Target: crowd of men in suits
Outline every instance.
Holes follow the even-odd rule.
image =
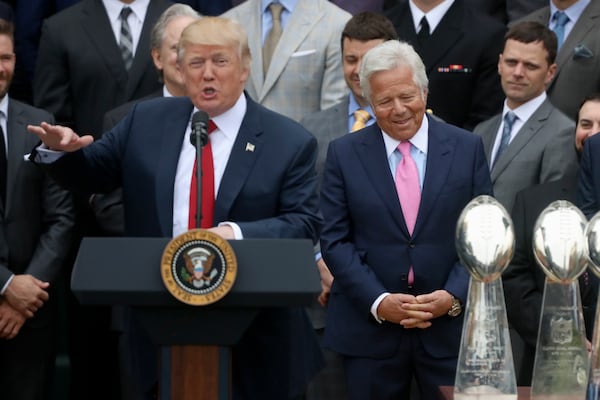
[[[591,218],[600,208],[600,136],[591,137],[600,126],[600,3],[593,0],[488,1],[462,0],[337,1],[261,0],[210,2],[155,0],[66,0],[62,2],[37,2],[27,26],[22,3],[0,2],[0,200],[2,227],[0,242],[0,385],[12,400],[50,399],[57,323],[56,281],[68,278],[80,238],[88,235],[172,236],[187,230],[193,151],[188,139],[190,114],[201,108],[217,126],[209,141],[214,157],[214,218],[204,226],[227,239],[276,237],[309,238],[315,242],[315,267],[321,278],[322,292],[311,308],[263,311],[233,352],[233,399],[334,399],[437,398],[437,386],[453,384],[469,278],[452,245],[456,220],[466,203],[478,194],[493,194],[515,219],[518,252],[504,275],[508,315],[520,353],[516,356],[519,385],[530,381],[544,277],[536,266],[529,241],[535,217],[553,198],[571,199]],[[151,399],[157,395],[156,348],[125,312],[80,305],[67,289],[72,398]],[[581,280],[589,337],[597,296],[597,279]],[[263,145],[250,153],[242,148],[247,141]],[[23,39],[27,28],[33,29],[34,44]],[[289,363],[294,353],[304,361]],[[33,150],[29,162],[22,157]]]

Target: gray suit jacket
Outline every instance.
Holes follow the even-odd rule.
[[[274,53],[268,73],[264,77],[262,65],[262,36],[260,0],[249,0],[226,12],[223,16],[237,20],[244,26],[249,38],[250,51],[252,56],[251,73],[246,86],[247,92],[254,100],[271,109],[299,121],[303,116],[332,106],[340,101],[347,92],[347,87],[342,74],[340,38],[344,25],[351,18],[350,14],[326,0],[299,1],[289,19]]]
[[[334,139],[348,133],[348,119],[349,95],[347,95],[341,102],[329,108],[314,114],[309,114],[301,120],[301,124],[310,132],[314,135],[318,143],[318,152],[316,164],[316,169],[319,176],[319,188],[326,157],[328,145]]]
[[[32,163],[24,160],[23,156],[31,150],[39,140],[35,136],[27,132],[26,127],[29,123],[36,125],[43,121],[54,123],[53,117],[48,113],[9,98],[7,122],[8,150],[7,165],[7,180],[6,203],[0,202],[0,287],[4,286],[8,278],[13,274],[30,274],[44,281],[53,281],[65,263],[67,255],[73,245],[74,213],[71,195],[67,191],[62,189],[39,168]]]
[[[541,183],[558,180],[567,175],[572,176],[576,172],[578,165],[574,141],[574,123],[547,100],[546,100],[525,123],[495,164],[491,172],[491,176],[495,198],[510,212],[513,206],[516,194],[526,188]],[[474,132],[482,136],[486,156],[490,164],[494,142],[503,116],[499,114],[477,125]]]
[[[567,37],[558,53],[556,63],[558,68],[555,77],[548,87],[547,92],[553,104],[571,118],[575,119],[579,107],[586,96],[594,92],[600,91],[600,1],[593,0],[586,8]],[[532,20],[548,25],[550,17],[550,7],[545,7],[528,15],[523,19]]]

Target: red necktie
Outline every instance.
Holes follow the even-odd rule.
[[[200,227],[204,229],[213,227],[214,203],[215,198],[214,193],[214,170],[211,144],[210,139],[207,144],[202,149],[202,174],[201,178],[202,192],[202,215]],[[197,184],[196,172],[198,163],[194,162],[190,190],[190,200],[188,226],[189,229],[196,229],[196,223]],[[213,121],[209,119],[208,134],[211,134],[217,127]]]

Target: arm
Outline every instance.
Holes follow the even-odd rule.
[[[277,205],[272,217],[247,222],[241,221],[235,221],[242,231],[244,238],[309,238],[316,242],[319,232],[321,220],[318,208],[318,199],[316,190],[317,180],[315,169],[315,162],[317,151],[317,144],[315,139],[311,136],[304,141],[296,150],[292,160],[284,166],[284,176],[281,180],[281,186],[273,189],[278,197]]]
[[[350,15],[348,15],[348,18],[343,20],[339,17],[326,22],[333,22],[338,29],[331,27],[329,30],[329,36],[326,51],[326,58],[324,62],[324,72],[321,87],[320,100],[320,111],[333,106],[343,100],[344,96],[348,95],[348,89],[343,76],[342,59],[340,41],[340,33]]]
[[[577,154],[573,140],[573,133],[576,128],[571,124],[562,128],[556,137],[549,141],[542,154],[541,167],[539,174],[539,183],[543,183],[552,181],[556,181],[566,176],[575,176],[579,167],[578,164]]]

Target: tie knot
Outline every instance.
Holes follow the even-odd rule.
[[[357,109],[354,113],[355,120],[360,121],[364,124],[365,123],[371,118],[371,116],[366,110],[362,109]]]
[[[208,131],[207,129],[208,134],[210,134],[218,128],[212,119],[210,119],[208,125]]]
[[[277,3],[272,3],[269,5],[269,9],[272,15],[273,20],[279,21],[280,19],[283,7],[281,4]]]
[[[411,143],[408,141],[403,141],[405,142],[401,142],[397,147],[403,158],[408,158],[412,157],[410,155]]]
[[[508,111],[504,116],[504,121],[509,127],[509,129],[513,125],[517,118],[516,114],[514,112],[510,111]]]
[[[127,20],[132,11],[130,7],[123,7],[120,13],[120,16],[121,20]]]
[[[562,11],[556,11],[553,16],[553,20],[555,21],[557,26],[561,26],[564,27],[569,21],[570,20],[566,13]]]
[[[420,26],[419,35],[421,36],[430,34],[430,29],[426,16],[423,16],[420,22]]]

